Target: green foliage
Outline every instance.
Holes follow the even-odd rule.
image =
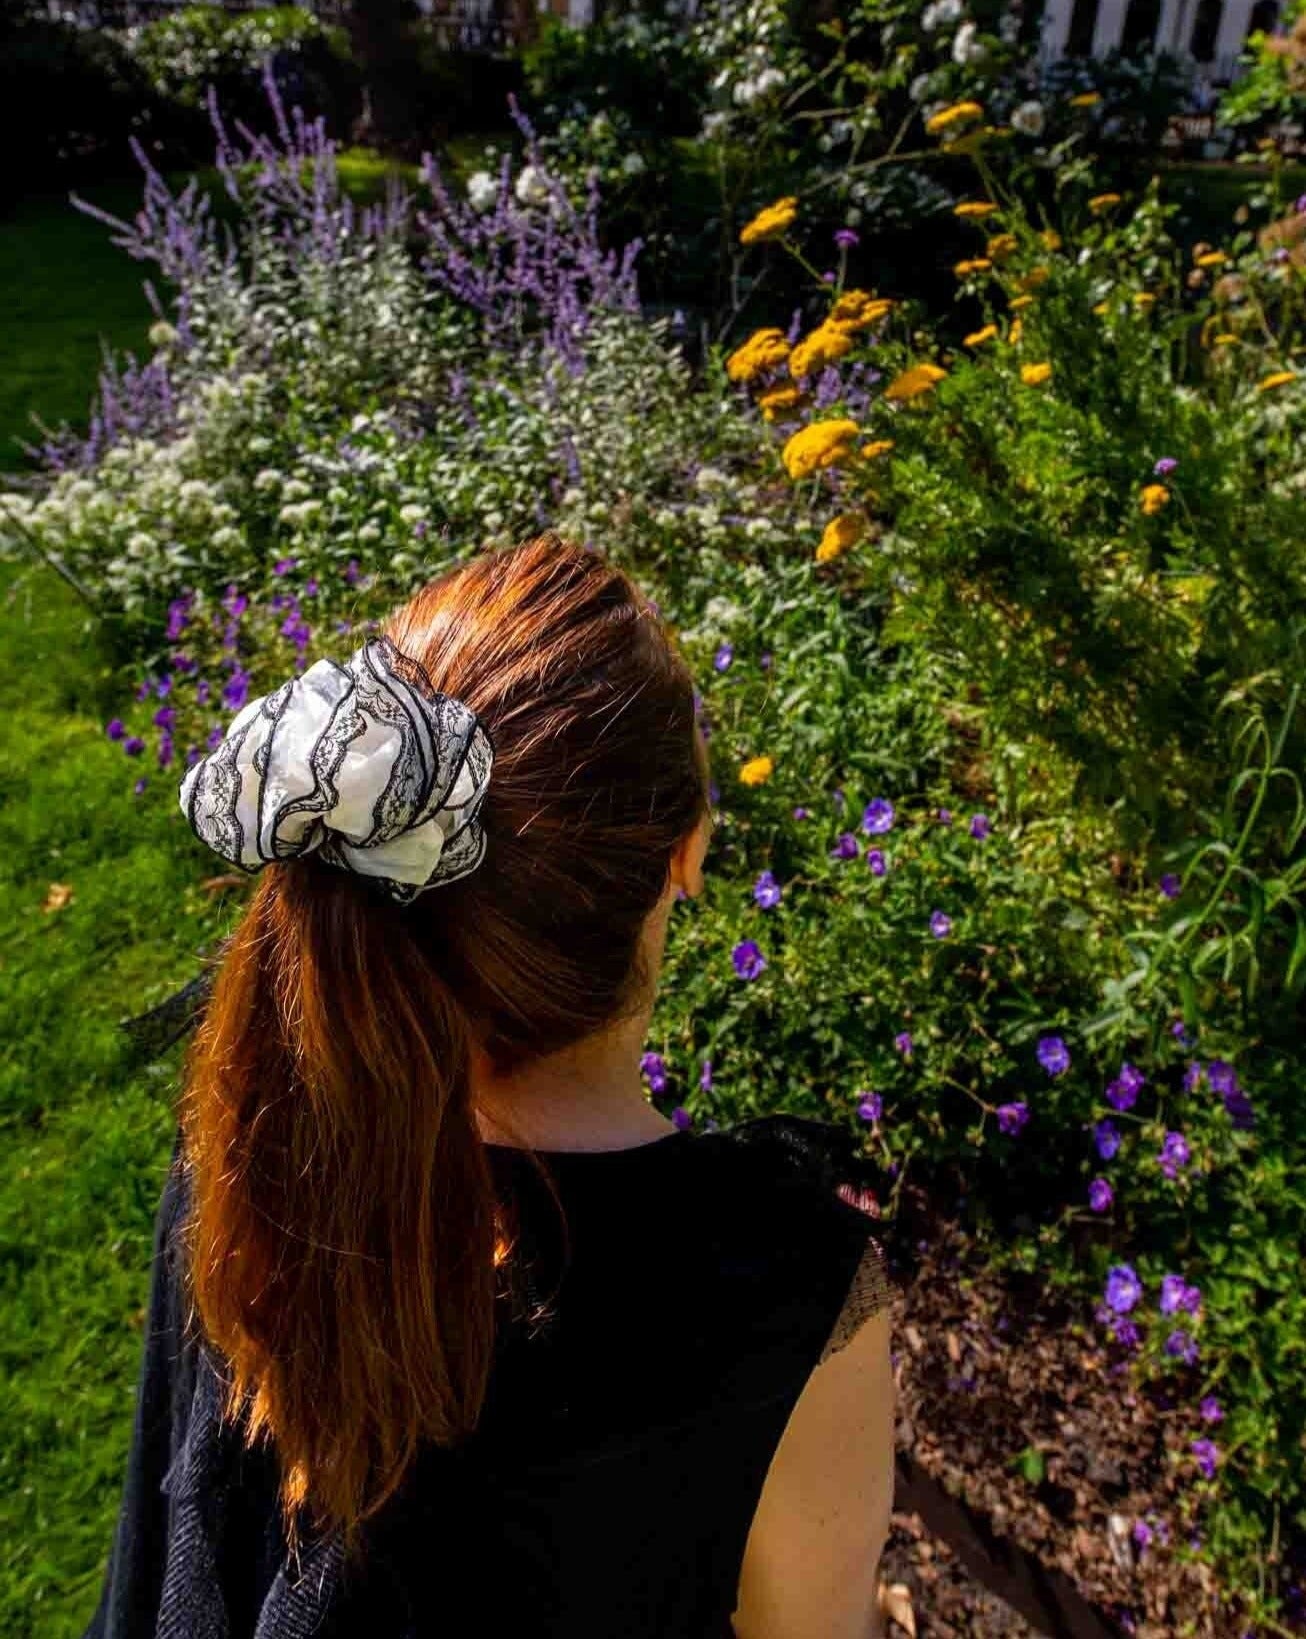
[[[1250,65],[1221,101],[1221,118],[1226,124],[1257,127],[1272,121],[1301,121],[1306,114],[1306,0],[1287,0],[1278,26],[1272,35],[1260,30],[1249,37],[1244,58]]]
[[[247,12],[230,12],[208,5],[193,5],[126,31],[125,43],[160,95],[195,108],[203,105],[209,86],[225,87],[233,77],[256,82],[266,60],[274,54],[304,55],[312,45],[324,44],[338,57],[348,56],[348,44],[342,30],[329,30],[312,12],[292,5],[266,7]]]

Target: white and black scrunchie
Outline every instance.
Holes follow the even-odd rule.
[[[383,637],[370,640],[342,666],[325,658],[266,696],[250,701],[231,722],[221,743],[188,771],[180,786],[180,805],[195,833],[228,862],[250,872],[312,852],[333,866],[370,878],[402,904],[428,888],[459,879],[477,868],[485,854],[485,834],[477,818],[493,767],[493,745],[483,724],[463,702],[434,690],[423,668]]]

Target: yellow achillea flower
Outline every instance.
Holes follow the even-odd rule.
[[[1017,248],[1018,241],[1015,235],[1010,233],[1003,233],[990,238],[986,244],[986,255],[995,260],[1007,256]]]
[[[1238,340],[1237,334],[1228,332],[1223,332],[1214,336],[1210,345],[1221,347],[1235,344]]]
[[[894,448],[895,440],[891,439],[872,440],[862,447],[859,453],[863,459],[873,459],[886,454]]]
[[[1122,196],[1117,193],[1108,192],[1092,197],[1088,202],[1089,209],[1095,214],[1100,214],[1121,202]]]
[[[1024,385],[1031,386],[1040,385],[1048,381],[1052,374],[1052,365],[1046,362],[1024,364],[1021,368],[1021,378]]]
[[[1149,307],[1155,303],[1156,297],[1153,293],[1145,292],[1136,292],[1132,298],[1135,305],[1141,308]]]
[[[968,201],[957,204],[954,208],[954,214],[959,217],[966,218],[980,218],[996,212],[999,207],[992,201]]]
[[[851,456],[853,442],[860,433],[856,423],[847,419],[832,419],[809,424],[792,435],[784,446],[781,457],[791,478],[800,479],[819,469],[838,464]]]
[[[762,374],[782,367],[789,355],[789,345],[783,332],[777,328],[766,328],[757,331],[728,357],[726,367],[729,379],[738,382],[750,382]]]
[[[783,410],[794,408],[803,401],[804,395],[796,386],[777,386],[761,394],[757,401],[766,421],[774,421],[778,413]]]
[[[954,266],[954,274],[958,277],[965,277],[971,274],[989,270],[993,264],[986,258],[975,258],[961,261]]]
[[[1014,311],[1018,311],[1032,304],[1035,299],[1032,295],[1026,294],[1011,298],[1008,304],[1010,310]]]
[[[947,372],[938,366],[924,363],[910,367],[898,375],[885,390],[884,397],[891,401],[902,401],[911,399],[931,390],[937,382],[945,378]]]
[[[895,304],[890,299],[877,298],[862,290],[847,290],[837,299],[825,323],[838,326],[850,332],[855,332],[876,323],[890,312]]]
[[[796,218],[798,202],[796,196],[787,196],[778,200],[758,213],[741,231],[739,238],[742,244],[749,245],[778,237],[788,230]]]
[[[964,337],[963,344],[968,347],[977,347],[996,337],[998,333],[997,326],[993,324],[987,324],[980,329]]]
[[[827,320],[799,342],[793,349],[789,362],[791,375],[797,380],[813,375],[849,352],[853,345],[852,337],[844,327],[833,324]]]
[[[1092,307],[1092,313],[1096,316],[1103,316],[1107,315],[1110,309],[1110,304],[1109,300],[1104,300]]]
[[[1217,250],[1205,253],[1195,258],[1195,265],[1200,268],[1213,268],[1224,264],[1228,259],[1226,253]]]
[[[1012,323],[1009,330],[1008,337],[1009,344],[1014,346],[1020,344],[1023,333],[1023,322],[1018,316]]]
[[[1258,391],[1265,392],[1293,382],[1296,378],[1295,372],[1288,370],[1282,370],[1268,375],[1258,383]]]
[[[983,112],[981,105],[973,101],[966,100],[950,106],[933,115],[926,123],[925,130],[933,136],[964,120],[980,117]]]
[[[1049,229],[1041,231],[1039,238],[1047,250],[1055,252],[1063,247],[1063,237],[1055,230]]]
[[[1080,108],[1092,107],[1101,101],[1100,94],[1095,91],[1091,91],[1077,95],[1069,99],[1069,106]]]
[[[769,779],[774,770],[773,760],[768,756],[763,755],[750,760],[741,767],[739,775],[741,783],[750,786],[760,785]]]
[[[1170,493],[1163,484],[1149,484],[1143,488],[1140,494],[1140,505],[1143,512],[1148,515],[1154,515],[1167,505],[1170,499]]]
[[[863,537],[867,521],[861,514],[840,514],[827,524],[815,555],[817,562],[823,563],[839,556],[851,549]]]
[[[1021,290],[1034,290],[1046,283],[1050,276],[1050,270],[1046,267],[1040,266],[1030,270],[1018,280]]]

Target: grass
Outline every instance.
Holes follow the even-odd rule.
[[[13,565],[0,567],[0,940],[0,1114],[6,1154],[0,1189],[0,1379],[7,1385],[0,1429],[0,1631],[14,1639],[81,1634],[95,1606],[115,1523],[132,1420],[155,1212],[175,1134],[174,1096],[180,1048],[156,1066],[138,1064],[117,1022],[163,998],[197,971],[197,951],[218,934],[221,912],[200,888],[206,863],[169,804],[143,804],[131,794],[133,766],[103,732],[109,671],[78,602],[44,569],[21,583]],[[73,888],[67,907],[46,913],[41,906],[55,881]]]

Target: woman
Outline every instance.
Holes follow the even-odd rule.
[[[823,1123],[771,1116],[705,1134],[679,1130],[647,1102],[639,1066],[673,903],[701,893],[710,826],[708,754],[696,726],[692,680],[652,605],[603,557],[549,536],[474,560],[427,585],[342,667],[323,660],[242,711],[181,786],[182,807],[196,833],[228,861],[262,874],[228,946],[186,1065],[177,1147],[158,1218],[145,1358],[122,1514],[91,1639],[496,1635],[683,1639],[863,1639],[877,1631],[877,1570],[892,1494],[892,1397],[884,1274],[866,1216],[846,1199],[859,1174],[851,1136]]]

